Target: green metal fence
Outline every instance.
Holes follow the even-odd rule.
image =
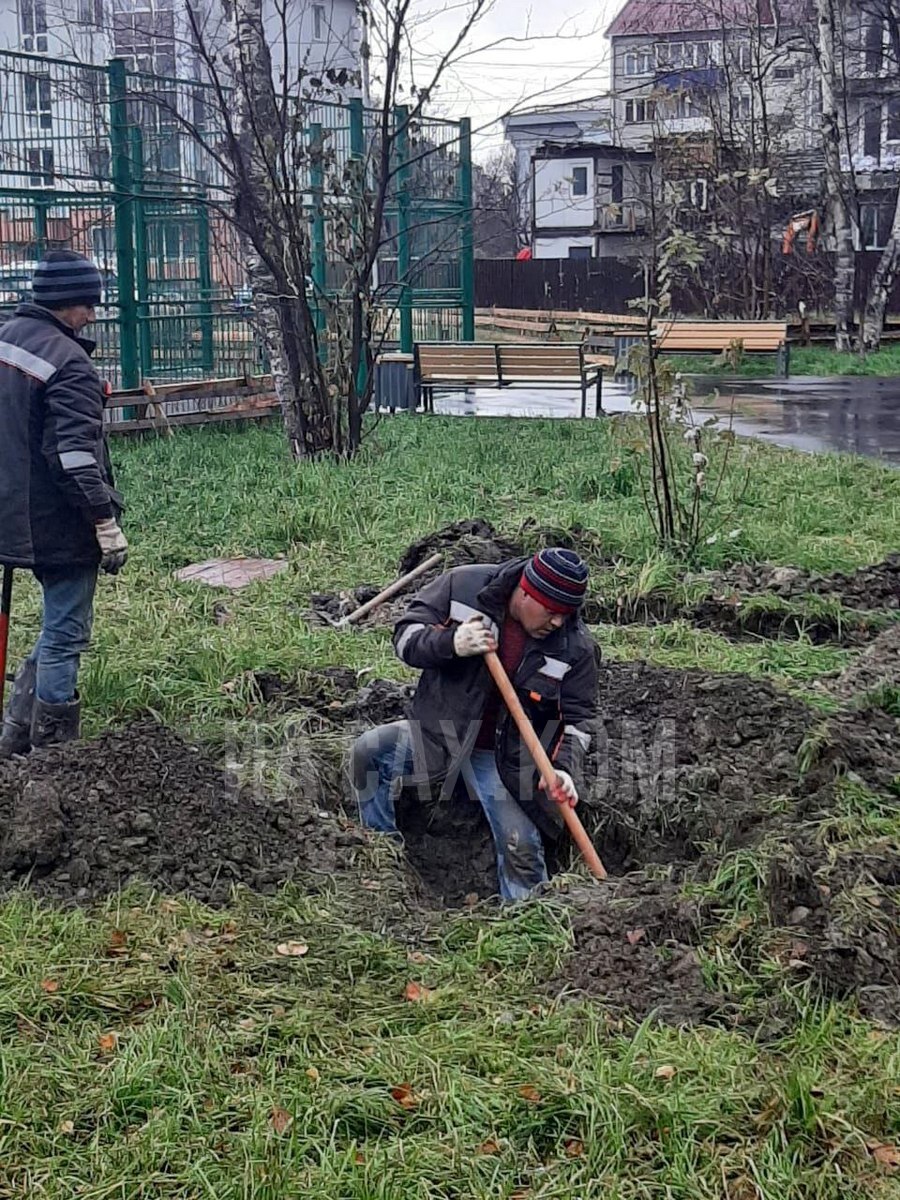
[[[228,181],[214,153],[219,112],[212,89],[201,82],[129,72],[121,59],[97,67],[47,56],[0,51],[0,308],[8,309],[27,296],[34,265],[47,248],[69,247],[91,256],[104,274],[104,293],[95,329],[98,367],[117,386],[251,374],[266,369],[250,313],[239,239],[225,213],[232,202]],[[385,216],[385,238],[376,269],[379,333],[409,351],[414,338],[474,338],[469,123],[412,120],[402,107],[393,114],[394,153]],[[351,158],[366,162],[362,186],[371,185],[371,163],[377,162],[381,115],[352,102],[319,106],[310,116],[307,135],[326,151],[309,166],[301,188],[308,211],[312,254],[311,295],[328,297],[340,291],[342,265],[333,248],[323,191]]]

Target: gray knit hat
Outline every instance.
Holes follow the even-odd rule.
[[[33,278],[32,291],[34,302],[47,308],[56,309],[79,305],[97,306],[100,302],[102,293],[101,275],[95,265],[82,255],[70,250],[50,250],[38,264]]]

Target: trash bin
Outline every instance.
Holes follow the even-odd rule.
[[[375,365],[374,392],[375,407],[378,412],[387,409],[392,415],[396,410],[415,411],[414,364],[414,355],[396,352],[379,355]]]

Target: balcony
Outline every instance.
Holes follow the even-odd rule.
[[[607,203],[598,207],[593,231],[599,234],[627,234],[644,232],[648,222],[645,201],[630,197],[618,203]]]

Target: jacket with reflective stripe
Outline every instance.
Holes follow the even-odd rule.
[[[94,530],[95,522],[119,514],[122,500],[115,491],[103,429],[103,387],[89,356],[95,344],[77,336],[48,310],[33,304],[23,304],[0,328],[0,563],[40,569],[100,563],[100,553]]]
[[[481,657],[457,658],[453,650],[453,636],[457,625],[479,612],[499,629],[527,558],[504,563],[464,566],[452,569],[422,589],[394,628],[394,647],[402,661],[423,671],[409,710],[418,778],[443,782],[443,794],[449,794],[456,782],[461,764],[475,743],[485,703],[493,683]],[[529,638],[513,683],[538,734],[559,768],[568,771],[581,789],[585,753],[593,735],[597,717],[599,649],[578,614],[544,639]],[[503,708],[496,727],[495,756],[504,785],[546,833],[557,833],[562,823],[558,808],[537,787],[538,775],[508,713]]]

